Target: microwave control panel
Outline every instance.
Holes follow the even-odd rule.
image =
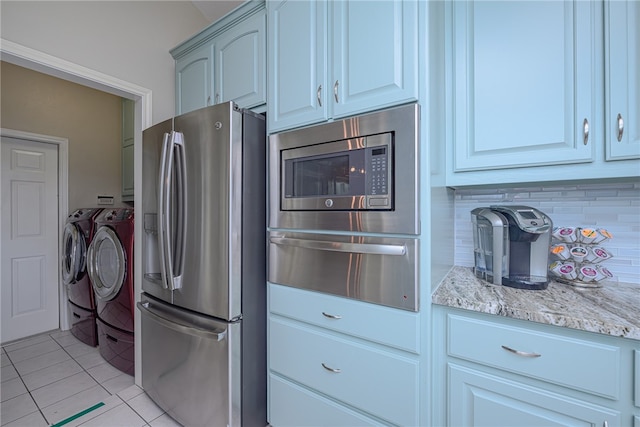
[[[379,195],[384,195],[388,194],[388,181],[387,177],[388,173],[388,164],[387,148],[385,147],[376,148],[370,149],[371,156],[369,157],[370,164],[367,170],[370,171],[369,182],[369,187],[367,194],[372,196]]]

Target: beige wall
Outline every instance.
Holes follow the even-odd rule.
[[[114,206],[124,206],[120,201],[121,185],[121,98],[86,87],[4,62],[0,62],[0,91],[1,95],[0,123],[1,127],[16,130],[65,138],[69,139],[68,156],[69,211],[82,207],[92,207],[97,205],[97,195],[114,195]]]

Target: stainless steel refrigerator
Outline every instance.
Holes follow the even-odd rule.
[[[149,128],[143,132],[142,208],[144,227],[142,247],[143,255],[143,292],[138,307],[141,313],[142,386],[147,394],[174,419],[186,426],[266,426],[266,178],[266,138],[264,117],[238,108],[234,103],[224,103],[187,113]]]

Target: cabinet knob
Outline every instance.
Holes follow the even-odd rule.
[[[335,102],[338,103],[339,103],[338,91],[339,83],[339,82],[340,81],[336,80],[333,87]]]
[[[589,132],[589,123],[587,119],[585,118],[583,122],[583,144],[586,145],[588,144]]]
[[[618,125],[617,140],[619,142],[623,141],[622,140],[624,129],[624,121],[622,116],[619,112],[617,118],[617,127]]]

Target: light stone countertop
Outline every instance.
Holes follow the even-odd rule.
[[[552,281],[546,290],[525,290],[490,284],[475,277],[471,268],[455,266],[451,270],[432,295],[432,303],[441,305],[570,328],[632,339],[640,340],[640,284],[608,283],[600,288],[582,288]]]

